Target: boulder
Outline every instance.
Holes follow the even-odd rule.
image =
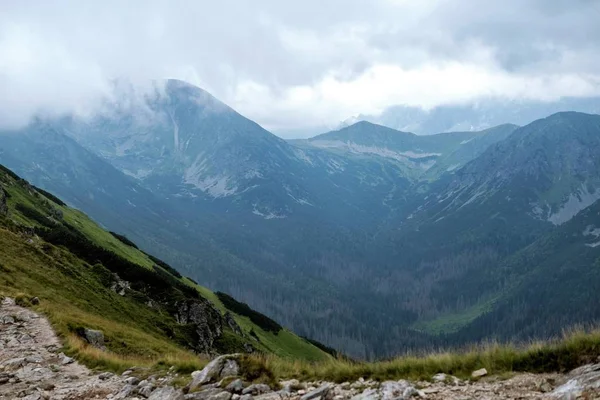
[[[234,354],[232,355],[225,355],[216,358],[207,364],[204,369],[200,371],[196,371],[192,373],[192,381],[189,387],[190,391],[196,390],[205,384],[217,381],[225,377],[232,376],[236,376],[239,372],[239,365],[236,360],[239,354]]]
[[[184,400],[184,396],[182,391],[171,386],[167,386],[155,390],[148,398],[148,400]]]
[[[576,369],[569,373],[561,385],[548,394],[546,398],[559,400],[574,399],[584,396],[583,398],[595,399],[600,398],[600,364],[595,364],[591,365],[587,365]]]
[[[473,371],[471,375],[473,379],[474,378],[479,378],[488,375],[488,373],[487,369],[483,368],[480,369],[475,371]]]
[[[84,328],[80,335],[92,346],[102,350],[106,350],[104,343],[104,335],[102,331]]]

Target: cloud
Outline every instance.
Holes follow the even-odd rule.
[[[287,2],[272,0],[243,1],[225,0],[221,2],[148,0],[90,2],[41,0],[32,2],[1,2],[0,27],[0,122],[4,127],[25,124],[33,114],[92,113],[111,95],[114,79],[126,79],[143,88],[155,90],[148,82],[165,77],[184,79],[200,86],[244,114],[271,129],[282,130],[330,125],[358,113],[378,113],[389,105],[402,104],[430,107],[440,104],[463,102],[486,96],[550,100],[562,96],[600,95],[600,23],[600,4],[592,0],[506,0],[502,2],[483,0],[476,3],[466,0],[346,0]]]

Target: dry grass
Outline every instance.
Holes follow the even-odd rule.
[[[326,380],[338,382],[354,381],[361,377],[378,380],[399,379],[427,380],[437,373],[447,373],[463,378],[469,378],[472,371],[484,367],[493,375],[505,375],[516,372],[565,372],[584,364],[595,361],[600,355],[600,330],[586,330],[582,328],[568,330],[560,339],[546,342],[534,342],[520,346],[491,343],[472,347],[463,351],[451,352],[442,352],[421,357],[413,356],[406,356],[387,361],[369,363],[335,359],[326,362],[316,363],[289,360],[273,357],[266,357],[267,366],[274,371],[278,379],[295,378],[306,380]]]

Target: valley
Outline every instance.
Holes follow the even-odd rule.
[[[362,121],[309,139],[284,141],[200,89],[181,81],[166,81],[164,95],[148,96],[144,112],[118,110],[88,120],[70,117],[34,122],[22,130],[0,133],[0,161],[36,185],[51,192],[86,213],[108,229],[131,238],[140,248],[168,262],[184,275],[213,290],[225,292],[269,316],[291,330],[360,359],[375,359],[413,350],[458,346],[483,340],[527,340],[558,335],[562,327],[596,320],[595,310],[584,307],[597,299],[595,272],[600,255],[591,235],[599,225],[597,207],[600,190],[600,171],[597,154],[600,144],[600,116],[570,112],[554,114],[521,127],[506,124],[480,131],[452,132],[421,136]]]

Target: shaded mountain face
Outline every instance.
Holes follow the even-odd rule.
[[[480,132],[458,132],[420,136],[364,122],[303,141],[282,141],[200,89],[178,81],[168,81],[163,95],[148,99],[145,113],[117,112],[85,121],[69,118],[45,123],[60,143],[50,153],[42,130],[33,125],[20,132],[28,137],[28,145],[0,134],[1,159],[36,184],[39,180],[85,210],[114,231],[122,227],[140,243],[199,282],[231,294],[297,331],[362,358],[382,357],[412,348],[458,343],[474,336],[467,332],[474,322],[500,304],[523,272],[503,280],[493,274],[514,255],[568,223],[597,199],[599,117],[576,113],[558,114],[523,127],[503,125]],[[100,198],[103,212],[91,213],[98,203]],[[102,192],[119,193],[114,199]],[[543,327],[530,327],[541,335]]]

